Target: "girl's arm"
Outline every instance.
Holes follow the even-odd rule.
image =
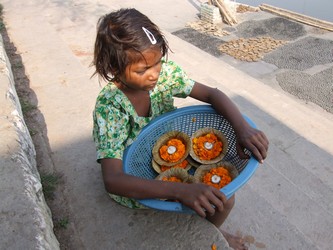
[[[217,89],[209,87],[200,83],[196,82],[191,92],[190,96],[198,100],[211,104],[218,114],[223,115],[231,124],[234,129],[237,136],[237,152],[241,158],[249,158],[244,152],[244,147],[251,151],[260,163],[264,163],[263,162],[267,155],[268,145],[269,144],[268,140],[263,132],[251,127],[246,121],[238,109],[235,105],[224,93]]]
[[[194,184],[178,183],[163,181],[145,179],[125,174],[122,169],[122,161],[118,159],[102,159],[101,164],[104,184],[106,190],[110,193],[131,198],[140,199],[157,198],[178,200],[183,204],[193,209],[198,214],[204,218],[206,215],[205,211],[212,216],[215,212],[215,209],[211,206],[214,205],[218,211],[223,211],[223,205],[227,200],[223,193],[217,189],[204,184]]]

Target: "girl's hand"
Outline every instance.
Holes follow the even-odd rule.
[[[247,127],[240,130],[237,134],[237,139],[236,146],[238,155],[243,159],[249,158],[249,155],[245,154],[244,150],[245,148],[251,151],[257,160],[262,164],[264,160],[267,156],[268,147],[269,143],[267,138],[263,132],[254,128],[247,126]]]
[[[182,185],[182,187],[179,191],[179,197],[177,198],[181,203],[194,210],[198,215],[205,218],[207,214],[211,216],[214,215],[216,210],[222,212],[224,208],[224,204],[227,200],[225,195],[217,189],[213,187],[209,186],[205,184],[198,183],[196,184],[188,184]]]
[[[251,151],[256,158],[261,164],[267,155],[268,145],[268,141],[264,133],[258,130],[251,127],[245,120],[239,110],[236,106],[224,93],[217,89],[206,86],[200,83],[196,82],[191,92],[190,96],[200,101],[205,102],[211,104],[217,113],[221,115],[228,120],[236,131],[237,139],[237,151],[239,156],[244,159],[249,158],[248,154],[245,154],[244,149],[246,148]]]

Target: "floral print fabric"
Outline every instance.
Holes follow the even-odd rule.
[[[141,117],[137,115],[135,110],[128,98],[114,84],[110,83],[104,87],[97,98],[96,104],[93,116],[94,122],[93,137],[96,145],[97,153],[97,160],[105,158],[113,158],[122,159],[124,150],[136,139],[142,128],[148,124],[151,120],[164,113],[175,110],[173,97],[185,98],[189,95],[194,85],[194,81],[188,78],[184,71],[172,61],[167,62],[163,61],[159,79],[154,89],[150,91],[151,109],[149,117]]]
[[[93,138],[96,145],[97,157],[97,161],[104,158],[114,158],[122,160],[124,151],[137,137],[144,126],[145,126],[153,119],[164,113],[175,110],[173,97],[185,98],[189,95],[193,87],[194,83],[179,66],[172,61],[166,61],[162,60],[162,66],[159,78],[157,84],[154,89],[150,92],[151,108],[149,117],[142,117],[138,116],[134,108],[128,98],[112,83],[107,84],[98,95],[93,116],[94,125],[93,130]],[[144,207],[135,200],[124,197],[117,196],[112,194],[111,197],[120,204],[132,208],[142,208]]]

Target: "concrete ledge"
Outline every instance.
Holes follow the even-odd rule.
[[[14,80],[10,64],[3,45],[2,37],[0,35],[0,104],[1,108],[0,113],[0,174],[1,178],[0,187],[0,249],[60,249],[59,244],[53,232],[53,224],[50,210],[44,199],[40,177],[37,168],[35,157],[35,149],[27,127],[24,121],[20,104],[15,88]]]

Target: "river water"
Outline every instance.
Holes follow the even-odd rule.
[[[333,0],[236,0],[235,2],[249,5],[254,6],[258,6],[263,3],[284,9],[295,12],[312,17],[322,20],[326,21],[333,22]]]

